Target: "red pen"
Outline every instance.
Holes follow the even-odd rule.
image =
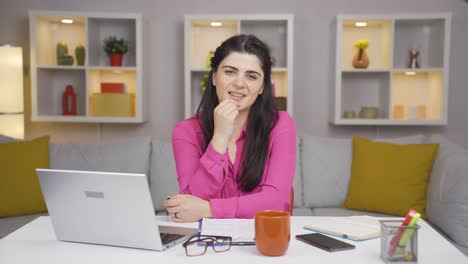
[[[393,256],[398,245],[398,243],[400,239],[404,232],[404,228],[399,228],[398,230],[390,242],[390,246],[391,246],[387,254],[389,255],[387,256]],[[416,210],[412,209],[410,209],[405,218],[401,226],[407,226],[413,217],[417,212]]]

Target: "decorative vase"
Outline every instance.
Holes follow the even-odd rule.
[[[348,111],[344,111],[343,116],[343,118],[356,118],[356,112],[352,110]]]
[[[77,65],[83,66],[85,62],[85,50],[84,46],[80,45],[75,48],[75,55],[77,63]]]
[[[365,53],[365,49],[360,48],[357,53],[354,57],[352,63],[353,67],[356,68],[367,68],[369,65],[369,59],[366,52]]]
[[[75,115],[77,114],[76,107],[76,94],[73,89],[72,85],[67,85],[65,91],[62,96],[62,114],[65,115]]]
[[[378,117],[378,113],[379,111],[377,107],[365,106],[363,106],[360,111],[359,116],[361,118],[367,118],[365,119],[372,118],[376,118]]]
[[[56,54],[57,64],[59,65],[63,65],[62,62],[62,57],[67,56],[68,54],[68,47],[66,43],[64,42],[58,42],[56,46]]]
[[[110,56],[110,62],[111,66],[118,67],[118,66],[122,66],[122,62],[123,54],[111,53]]]

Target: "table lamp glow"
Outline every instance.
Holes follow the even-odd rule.
[[[22,48],[8,45],[0,46],[0,134],[15,138],[22,139],[24,138],[24,115],[23,92],[23,69]]]

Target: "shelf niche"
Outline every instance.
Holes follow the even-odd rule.
[[[253,20],[246,20],[240,22],[241,34],[252,34],[256,36],[268,45],[270,49],[272,60],[273,58],[274,63],[273,67],[287,67],[287,25],[286,21],[273,21],[261,20],[257,21]]]
[[[392,115],[393,119],[411,119],[434,120],[438,120],[442,119],[442,102],[443,94],[442,89],[443,85],[442,80],[442,72],[438,71],[433,71],[429,72],[414,72],[414,75],[407,75],[406,72],[393,72],[392,93]],[[393,113],[398,104],[400,107],[399,113]]]
[[[379,72],[365,73],[367,72],[361,72],[357,73],[342,73],[343,86],[342,91],[342,103],[341,101],[343,111],[354,111],[358,119],[361,108],[365,106],[378,108],[378,114],[377,118],[389,118],[389,104],[390,78],[389,73]]]
[[[238,34],[238,22],[235,20],[218,20],[215,19],[211,20],[193,20],[190,25],[191,43],[190,49],[191,59],[191,69],[209,68],[207,64],[207,59],[210,52],[214,52],[219,45],[225,40],[230,37]],[[211,26],[210,22],[221,22],[222,26]]]
[[[58,42],[65,42],[68,47],[68,54],[74,57],[73,65],[77,65],[75,54],[75,48],[79,45],[86,46],[86,21],[85,17],[69,16],[38,16],[35,21],[36,25],[35,39],[36,47],[35,45],[36,53],[36,64],[43,66],[57,65],[56,47]],[[62,19],[72,19],[73,23],[70,24],[62,23]]]
[[[89,18],[88,34],[89,44],[88,42],[89,50],[89,65],[94,66],[110,66],[109,58],[108,54],[104,50],[104,39],[111,36],[117,37],[118,39],[123,38],[128,42],[128,52],[123,55],[122,66],[131,67],[136,67],[136,34],[135,29],[136,27],[134,19],[125,19]]]
[[[392,20],[372,20],[364,19],[362,20],[344,20],[342,30],[342,41],[341,50],[342,54],[341,59],[341,69],[346,70],[353,69],[352,61],[357,51],[353,44],[358,40],[365,39],[369,41],[369,46],[366,50],[370,62],[368,69],[389,69],[391,66],[391,54],[392,26]],[[354,24],[361,21],[365,21],[368,25],[360,28]]]
[[[443,19],[436,19],[412,20],[406,19],[408,20],[395,20],[395,35],[394,68],[404,68],[408,67],[409,61],[409,50],[414,50],[419,51],[418,61],[420,68],[443,68],[444,48],[444,44],[445,34],[444,30],[445,24]]]
[[[51,69],[38,69],[38,88],[37,92],[38,102],[38,114],[42,116],[62,116],[62,97],[67,85],[72,85],[77,97],[76,105],[77,107],[77,115],[84,116],[86,115],[86,95],[85,70],[73,70]]]

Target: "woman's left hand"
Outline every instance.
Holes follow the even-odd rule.
[[[205,217],[212,217],[211,207],[209,201],[204,200],[195,196],[186,194],[177,194],[168,199],[163,202],[168,212],[171,216],[174,222],[194,222],[199,220]]]

